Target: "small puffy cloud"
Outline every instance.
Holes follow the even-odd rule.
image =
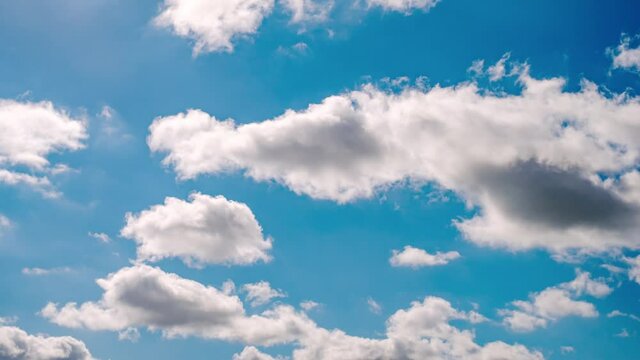
[[[110,236],[105,233],[93,232],[89,232],[88,235],[93,238],[100,241],[100,242],[107,243],[111,242],[111,240]]]
[[[369,7],[380,7],[387,11],[394,11],[401,12],[407,14],[411,13],[414,10],[420,10],[427,11],[436,6],[441,0],[366,0]]]
[[[377,315],[381,314],[382,310],[382,306],[376,301],[372,298],[370,296],[367,300],[367,303],[369,311]]]
[[[5,216],[1,214],[0,215],[0,235],[4,234],[3,233],[3,232],[12,227],[12,222]]]
[[[434,254],[430,254],[424,250],[410,246],[405,246],[402,251],[394,250],[392,251],[392,255],[389,261],[392,266],[397,267],[410,267],[414,269],[422,267],[426,267],[444,265],[448,264],[451,261],[460,258],[460,254],[456,251],[444,252],[438,252]]]
[[[276,358],[262,352],[256,348],[252,346],[248,346],[243,349],[241,353],[234,354],[232,360],[276,360]]]
[[[246,299],[250,304],[253,307],[264,305],[268,303],[275,298],[282,298],[286,297],[286,294],[280,290],[271,288],[270,283],[265,281],[261,281],[259,282],[250,284],[246,284],[242,286],[243,291],[247,293]]]
[[[615,69],[623,69],[640,72],[640,48],[639,44],[632,45],[640,36],[633,37],[623,36],[619,45],[613,49],[609,49],[608,52],[612,58],[612,67]]]
[[[409,359],[440,358],[463,360],[510,359],[533,360],[543,359],[542,355],[521,345],[511,345],[498,341],[480,345],[474,341],[475,333],[471,330],[461,330],[448,323],[453,320],[474,322],[476,315],[454,309],[446,300],[435,297],[425,297],[423,301],[413,302],[409,308],[396,311],[387,321],[386,337],[381,339],[364,338],[348,335],[340,330],[328,330],[320,327],[303,314],[286,305],[278,305],[259,314],[247,314],[238,296],[226,294],[215,288],[145,265],[136,265],[119,271],[97,281],[105,292],[99,302],[69,303],[61,307],[51,302],[39,313],[58,325],[95,330],[123,331],[129,328],[145,327],[153,331],[161,331],[165,337],[192,336],[241,343],[252,346],[268,346],[278,344],[294,344],[293,360],[341,359],[348,360],[371,359]],[[261,359],[262,354],[254,348],[242,352],[249,359]]]
[[[624,338],[628,338],[630,335],[627,329],[625,328],[623,328],[620,332],[614,335],[616,337]]]
[[[334,0],[280,0],[280,3],[291,16],[291,23],[295,24],[314,23],[318,23],[326,21],[334,5]]]
[[[138,260],[155,262],[167,257],[178,257],[191,266],[210,264],[246,265],[261,261],[267,262],[271,259],[268,253],[272,246],[271,240],[263,237],[262,230],[250,208],[245,204],[229,200],[220,195],[215,197],[198,193],[192,193],[187,201],[167,196],[163,205],[156,205],[137,214],[126,214],[126,224],[121,231],[121,236],[135,240],[137,247]]]
[[[300,303],[300,307],[305,311],[309,312],[310,311],[318,308],[321,304],[311,300],[307,300]]]
[[[128,131],[126,123],[122,120],[116,110],[107,105],[104,105],[98,115],[95,143],[100,146],[109,147],[110,149],[119,148],[126,143],[132,140],[133,136]]]
[[[30,276],[42,276],[60,274],[68,273],[72,272],[72,269],[68,267],[64,267],[50,268],[48,269],[36,267],[30,268],[27,267],[22,269],[22,274]]]
[[[48,159],[49,155],[66,151],[75,151],[84,148],[84,141],[87,137],[86,128],[86,122],[82,119],[76,119],[72,117],[65,111],[55,107],[50,101],[34,102],[0,99],[0,182],[9,185],[22,185],[33,188],[48,197],[55,197],[59,196],[45,173],[55,173],[56,165],[52,165]],[[28,174],[16,169],[25,168],[31,170]]]
[[[138,341],[140,338],[140,334],[138,329],[136,328],[131,327],[123,330],[118,333],[118,339],[122,341],[129,341],[134,343]]]
[[[249,36],[256,33],[264,18],[270,14],[274,5],[274,0],[164,0],[159,14],[154,20],[154,25],[169,28],[178,36],[191,39],[195,42],[193,50],[194,55],[209,52],[232,52],[234,48],[234,42],[237,38]]]
[[[0,326],[5,325],[10,325],[16,323],[18,319],[16,316],[9,316],[5,317],[0,317]]]
[[[240,299],[234,295],[228,295],[217,289],[146,265],[137,265],[132,267],[124,268],[97,282],[104,292],[102,298],[96,302],[88,302],[81,304],[69,303],[61,307],[51,302],[39,313],[54,323],[62,326],[95,330],[123,331],[129,328],[145,327],[152,331],[160,331],[168,338],[188,336],[196,336],[207,339],[215,339],[240,342],[258,345],[269,345],[291,342],[316,325],[303,314],[296,311],[290,306],[280,305],[259,314],[247,315]]]
[[[575,349],[571,346],[561,346],[560,349],[561,354],[566,355],[566,354],[570,354],[575,352]]]
[[[67,336],[59,337],[52,337],[44,335],[31,335],[19,328],[11,326],[0,326],[0,358],[10,360],[92,360],[93,358],[91,354],[83,342],[72,337]]]
[[[506,64],[510,57],[510,53],[506,53],[499,59],[497,63],[488,67],[487,72],[490,81],[496,81],[500,80],[506,76],[508,76]]]
[[[162,163],[173,168],[180,179],[192,179],[203,174],[218,174],[237,171],[257,181],[276,181],[298,194],[345,203],[372,197],[391,187],[406,184],[431,184],[457,195],[475,210],[472,216],[455,220],[454,224],[466,239],[480,245],[518,250],[544,248],[556,254],[595,254],[622,248],[640,249],[640,122],[640,98],[627,95],[613,95],[601,92],[595,84],[585,81],[578,91],[564,91],[565,80],[561,78],[536,79],[530,76],[527,65],[518,66],[516,84],[521,87],[518,93],[508,94],[481,87],[477,82],[465,82],[452,86],[417,87],[405,86],[399,91],[386,91],[368,84],[361,89],[329,97],[302,110],[287,110],[280,116],[260,122],[237,125],[232,119],[222,120],[198,110],[157,118],[151,123],[148,144],[152,151],[166,154]]]
[[[639,255],[634,258],[631,258],[625,257],[624,260],[628,265],[629,266],[628,271],[628,275],[629,279],[636,282],[640,285],[640,255]]]
[[[588,302],[575,299],[585,294],[596,297],[602,297],[607,295],[613,290],[601,280],[592,280],[589,273],[578,271],[576,279],[570,282],[547,288],[540,292],[531,294],[528,301],[517,300],[511,303],[514,309],[499,309],[499,314],[503,316],[503,324],[515,332],[527,332],[546,327],[549,322],[553,322],[565,317],[574,316],[589,318],[597,317],[598,313],[594,305]]]

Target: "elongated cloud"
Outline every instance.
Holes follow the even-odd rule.
[[[478,313],[457,311],[444,298],[426,297],[422,302],[414,302],[409,309],[398,311],[388,319],[386,339],[372,339],[350,336],[339,330],[329,330],[319,327],[303,313],[287,305],[278,305],[259,314],[247,315],[239,297],[143,264],[122,269],[97,282],[105,292],[99,301],[80,304],[69,303],[61,307],[51,302],[41,311],[41,315],[62,326],[100,330],[121,331],[131,328],[143,327],[161,331],[166,337],[191,336],[237,342],[255,346],[265,346],[288,343],[297,346],[292,357],[297,360],[372,359],[496,359],[512,358],[525,359],[542,359],[542,355],[531,351],[520,345],[510,345],[500,342],[492,342],[482,346],[475,343],[473,330],[459,330],[448,323],[453,320],[476,322]],[[257,349],[250,348],[237,355],[240,359],[265,358]]]
[[[31,335],[19,328],[11,326],[0,326],[0,359],[13,360],[91,360],[94,359],[91,354],[83,342],[72,337],[67,336],[59,337],[51,337],[43,335]]]
[[[232,52],[234,48],[234,41],[241,37],[247,37],[257,32],[264,18],[270,14],[274,5],[274,0],[165,0],[162,5],[160,13],[153,21],[157,26],[170,28],[179,36],[191,39],[195,42],[193,50],[194,54],[223,51]]]
[[[438,252],[434,254],[430,254],[424,250],[410,246],[405,246],[403,251],[393,250],[390,260],[390,264],[395,267],[409,267],[416,269],[421,267],[445,265],[451,261],[460,258],[460,254],[456,251],[452,251],[444,253],[442,252]]]
[[[380,7],[388,11],[396,11],[405,13],[409,13],[414,10],[423,10],[425,11],[430,9],[437,5],[441,0],[367,0],[367,4],[371,7]]]
[[[127,214],[125,227],[121,231],[122,236],[135,240],[138,245],[138,259],[145,261],[158,261],[164,258],[173,257],[181,258],[188,266],[199,266],[210,264],[227,264],[244,265],[262,261],[267,262],[271,259],[268,253],[272,246],[270,240],[263,237],[262,230],[250,208],[245,204],[228,200],[222,196],[214,197],[198,193],[192,193],[187,201],[171,197],[166,198],[164,204],[154,206],[137,214]]]
[[[640,247],[640,163],[640,99],[626,95],[610,97],[600,92],[595,84],[583,80],[581,91],[565,92],[563,78],[537,79],[530,77],[526,66],[518,67],[520,94],[507,95],[480,88],[474,81],[454,86],[425,89],[408,87],[398,93],[386,92],[368,84],[359,90],[329,97],[301,111],[288,110],[281,116],[261,122],[238,125],[231,119],[220,120],[198,109],[155,119],[150,128],[148,144],[152,151],[167,154],[162,163],[173,168],[180,179],[191,179],[203,174],[216,174],[236,170],[257,181],[277,181],[297,193],[343,203],[371,197],[388,187],[408,182],[431,183],[453,191],[478,211],[474,217],[457,221],[456,225],[466,238],[481,245],[519,250],[541,247],[556,252],[575,250],[597,252],[623,247],[635,249]]]
[[[503,324],[514,331],[527,332],[546,327],[550,322],[554,322],[564,317],[573,316],[588,318],[598,317],[598,313],[594,305],[588,302],[575,299],[583,295],[589,295],[595,297],[603,297],[608,295],[612,290],[608,285],[600,280],[594,280],[590,278],[590,274],[585,272],[578,272],[576,279],[570,282],[547,288],[540,292],[531,294],[529,301],[515,301],[511,303],[515,309],[503,309],[499,311],[503,317]]]
[[[46,175],[47,172],[55,173],[56,168],[51,166],[48,156],[52,154],[67,151],[75,151],[84,147],[84,141],[87,137],[86,124],[82,119],[74,119],[65,111],[55,107],[52,103],[47,101],[37,102],[23,102],[5,99],[0,99],[0,182],[9,185],[21,185],[33,188],[49,197],[55,197],[59,195]],[[31,173],[25,173],[18,169],[28,168]]]

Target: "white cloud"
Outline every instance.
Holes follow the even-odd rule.
[[[198,193],[192,193],[187,201],[167,196],[163,205],[156,205],[138,214],[127,214],[125,227],[121,231],[121,236],[136,240],[138,259],[145,261],[157,261],[169,257],[178,257],[188,265],[197,267],[206,264],[225,264],[244,265],[262,261],[267,262],[271,260],[268,252],[272,246],[271,239],[263,239],[262,230],[250,208],[245,204],[229,200],[221,196],[214,197]]]
[[[97,281],[105,292],[99,301],[80,304],[70,303],[60,307],[50,302],[40,313],[58,325],[95,330],[121,331],[131,327],[145,327],[153,331],[160,331],[167,337],[198,336],[204,338],[238,342],[254,346],[268,346],[278,344],[293,344],[296,348],[292,356],[296,360],[325,360],[341,359],[345,360],[374,359],[464,359],[479,360],[513,358],[538,360],[543,358],[540,353],[532,351],[520,345],[509,345],[502,342],[492,342],[482,346],[474,342],[475,333],[471,330],[461,330],[449,324],[450,320],[460,320],[474,323],[479,314],[472,312],[466,313],[452,308],[450,303],[441,298],[427,297],[422,301],[412,303],[409,309],[396,311],[387,321],[386,339],[373,339],[350,336],[339,330],[328,330],[319,327],[303,313],[298,312],[288,305],[278,305],[259,314],[246,314],[239,297],[226,294],[216,289],[146,265],[136,265],[119,271]],[[246,350],[245,356],[259,356],[257,349]]]
[[[129,341],[134,343],[138,341],[140,338],[140,334],[138,329],[136,328],[130,327],[123,330],[118,333],[118,339],[122,341]]]
[[[388,11],[394,11],[401,12],[407,14],[414,10],[420,10],[427,11],[437,5],[441,0],[366,0],[367,4],[371,7],[380,7]]]
[[[174,168],[179,179],[192,179],[199,175],[239,171],[257,181],[277,181],[297,193],[344,203],[370,197],[394,185],[432,183],[443,189],[453,191],[478,212],[472,217],[455,222],[464,237],[480,245],[518,250],[544,248],[557,253],[576,251],[595,253],[623,247],[635,249],[640,247],[640,172],[634,169],[640,164],[640,99],[629,95],[610,96],[599,92],[595,84],[583,80],[581,90],[573,92],[564,91],[565,79],[533,79],[525,65],[517,66],[520,93],[511,95],[480,88],[474,81],[447,87],[407,87],[401,92],[386,92],[368,84],[359,90],[329,97],[300,111],[288,110],[281,116],[261,122],[237,125],[231,119],[219,120],[200,110],[154,119],[148,141],[151,151],[166,153],[163,163]]]
[[[640,255],[639,255],[634,258],[630,258],[624,257],[624,261],[629,265],[628,274],[629,279],[634,281],[640,284]]]
[[[55,107],[52,103],[47,101],[37,102],[24,102],[7,99],[0,99],[0,182],[9,185],[23,185],[33,188],[48,197],[56,197],[60,194],[54,189],[49,179],[43,174],[57,167],[51,166],[48,156],[55,153],[78,150],[84,147],[83,141],[87,138],[85,121],[81,119],[74,119],[65,111]],[[16,169],[26,168],[30,170],[29,174]]]
[[[4,234],[3,233],[3,232],[12,227],[12,222],[5,216],[1,214],[0,215],[0,235]]]
[[[299,24],[302,23],[317,23],[326,21],[334,5],[334,0],[280,0],[280,4],[284,7],[287,12],[291,14],[291,23]]]
[[[607,314],[608,319],[609,318],[620,317],[626,317],[636,321],[640,321],[640,317],[633,314],[630,314],[622,312],[618,310],[614,310]]]
[[[619,45],[614,49],[609,49],[608,51],[612,58],[612,64],[613,68],[617,68],[635,71],[640,71],[640,46],[633,47],[631,44],[633,40],[635,40],[639,37],[632,38],[628,36],[623,36]]]
[[[171,28],[176,35],[194,40],[195,42],[193,51],[195,55],[202,53],[223,51],[232,52],[234,48],[234,42],[237,38],[249,36],[256,33],[264,18],[270,14],[274,5],[274,0],[164,0],[160,13],[153,21],[157,26]]]
[[[270,283],[265,281],[261,281],[256,283],[248,284],[243,285],[242,289],[247,293],[246,298],[248,302],[249,300],[251,306],[254,307],[260,306],[269,303],[272,299],[277,298],[281,298],[286,297],[286,294],[280,290],[271,288]]]
[[[9,326],[0,326],[0,358],[10,360],[89,360],[93,359],[89,351],[83,342],[72,337],[67,336],[61,337],[51,337],[43,335],[30,335],[20,328]]]
[[[18,319],[16,316],[10,316],[6,317],[0,317],[0,326],[3,325],[8,325],[16,323]]]
[[[561,354],[565,355],[567,354],[574,353],[575,351],[575,349],[571,346],[561,346],[560,348]]]
[[[303,310],[308,312],[315,309],[319,308],[321,304],[311,300],[307,300],[300,303],[300,306]]]
[[[487,72],[490,81],[497,81],[509,75],[506,69],[506,64],[510,57],[510,53],[505,53],[497,63],[493,65],[488,67]]]
[[[275,358],[258,350],[258,349],[252,346],[248,346],[243,349],[241,353],[237,354],[234,354],[232,360],[275,360]]]
[[[392,256],[389,261],[392,266],[397,267],[410,267],[414,269],[427,266],[433,266],[446,265],[451,261],[460,258],[460,254],[456,251],[452,251],[444,253],[439,251],[435,254],[430,254],[424,250],[410,246],[405,246],[402,251],[394,250],[392,252]]]
[[[91,237],[104,243],[108,243],[111,242],[111,239],[108,234],[96,232],[90,232],[87,234]]]
[[[547,288],[540,292],[531,294],[529,301],[516,300],[510,304],[516,309],[502,309],[498,312],[503,316],[503,324],[515,332],[527,332],[546,327],[549,322],[553,322],[565,317],[574,316],[589,318],[597,317],[598,313],[594,305],[585,301],[575,299],[585,294],[596,297],[604,297],[613,290],[601,280],[592,280],[589,273],[578,271],[576,279],[570,282]]]
[[[316,326],[302,313],[296,312],[292,307],[283,305],[277,306],[258,315],[247,315],[241,301],[237,296],[225,294],[219,290],[146,265],[138,265],[122,269],[96,282],[104,291],[102,299],[96,302],[87,302],[82,304],[70,303],[60,307],[50,302],[41,312],[44,317],[59,325],[75,328],[85,328],[93,330],[121,331],[131,327],[146,327],[151,330],[161,330],[165,337],[193,336],[262,345],[292,342],[309,328]]]
[[[35,267],[31,268],[26,267],[21,270],[22,274],[32,276],[42,276],[68,273],[72,271],[72,269],[68,267],[64,267],[52,268],[48,269]]]
[[[614,335],[616,337],[624,338],[628,338],[630,335],[627,329],[625,328],[624,328],[620,331],[621,332]]]
[[[367,303],[369,311],[373,313],[378,315],[381,314],[382,310],[382,306],[376,301],[372,298],[370,296],[367,300]]]

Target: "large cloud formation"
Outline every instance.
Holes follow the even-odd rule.
[[[408,182],[419,183],[430,182],[456,193],[479,212],[473,217],[455,223],[465,237],[478,244],[517,250],[540,247],[559,252],[575,249],[594,252],[623,247],[637,249],[640,245],[640,162],[640,98],[626,95],[606,96],[594,84],[584,80],[581,89],[575,92],[564,91],[565,80],[561,78],[537,79],[530,76],[526,65],[509,70],[509,74],[518,73],[517,83],[522,87],[519,94],[507,94],[482,88],[474,81],[447,87],[407,87],[398,92],[384,91],[372,85],[365,85],[359,90],[329,97],[300,111],[287,110],[282,116],[260,122],[238,125],[232,119],[220,120],[200,110],[154,119],[147,142],[153,152],[167,153],[163,163],[174,168],[180,179],[191,179],[199,175],[238,170],[258,181],[277,181],[299,194],[343,203],[370,197],[388,187]]]
[[[139,261],[156,261],[170,257],[179,257],[188,265],[198,267],[205,264],[225,264],[244,265],[262,261],[267,262],[271,259],[268,253],[272,246],[271,240],[263,237],[261,228],[250,208],[245,204],[229,200],[220,195],[215,197],[198,193],[192,193],[187,201],[167,196],[163,205],[156,205],[138,214],[126,214],[126,226],[121,231],[121,235],[135,240],[138,245],[137,252]]]
[[[473,331],[459,329],[449,324],[450,320],[476,321],[478,314],[474,312],[463,312],[455,309],[444,298],[426,297],[422,302],[414,302],[409,309],[398,311],[387,320],[387,337],[380,339],[373,339],[350,336],[339,330],[329,330],[319,327],[303,313],[287,305],[278,305],[259,314],[247,314],[240,299],[236,295],[144,265],[138,265],[122,269],[97,282],[105,290],[101,300],[82,304],[69,303],[61,307],[50,302],[41,312],[43,316],[62,326],[100,330],[121,331],[130,328],[143,327],[161,331],[167,337],[190,336],[239,342],[255,346],[291,343],[297,345],[292,357],[297,360],[348,359],[502,359],[507,358],[530,359],[542,359],[542,355],[519,345],[510,345],[500,342],[492,342],[482,346],[475,343]],[[261,358],[259,352],[252,349],[245,351],[244,356]]]
[[[59,337],[52,337],[41,335],[31,335],[19,328],[12,326],[0,326],[0,359],[15,360],[92,360],[93,358],[91,354],[83,342],[72,337],[67,336]]]
[[[87,137],[85,120],[73,118],[65,111],[55,107],[52,103],[47,101],[37,102],[23,102],[7,99],[0,99],[0,183],[11,185],[24,185],[35,189],[48,197],[55,197],[59,195],[45,174],[53,173],[62,168],[51,165],[47,157],[52,154],[64,151],[75,151],[84,147],[84,141]],[[25,173],[24,169],[28,169],[31,173]]]
[[[195,41],[193,52],[197,55],[204,52],[233,51],[234,47],[233,41],[239,37],[246,37],[256,33],[264,18],[270,14],[274,5],[274,0],[165,0],[162,5],[160,13],[153,21],[157,26],[170,28],[179,36],[189,38]]]
[[[565,317],[574,316],[589,318],[598,317],[598,312],[592,303],[575,299],[586,294],[598,298],[609,295],[613,290],[601,280],[592,280],[588,272],[578,272],[576,278],[572,281],[547,288],[540,292],[531,294],[530,301],[517,300],[512,302],[514,309],[503,309],[499,311],[503,318],[503,324],[512,330],[519,332],[527,332],[546,327],[549,322],[553,322]]]

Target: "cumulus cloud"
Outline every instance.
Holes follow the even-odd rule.
[[[322,305],[319,303],[311,300],[307,300],[300,303],[300,307],[304,310],[308,312],[309,311],[311,311],[320,307]]]
[[[133,327],[145,327],[151,330],[161,331],[166,337],[191,336],[237,342],[255,346],[268,346],[278,344],[293,344],[296,348],[292,357],[297,360],[368,359],[476,359],[480,360],[513,358],[522,359],[542,359],[542,355],[519,345],[509,345],[502,342],[492,342],[483,346],[474,342],[474,331],[458,329],[448,323],[453,320],[475,322],[478,313],[455,310],[447,300],[435,297],[427,297],[422,301],[412,303],[410,308],[396,311],[387,321],[386,337],[379,339],[350,336],[339,330],[328,330],[318,326],[304,314],[286,305],[278,305],[259,314],[247,315],[238,296],[226,294],[215,288],[145,265],[136,265],[119,271],[97,281],[105,292],[99,301],[80,304],[70,303],[61,307],[51,302],[41,311],[41,315],[62,326],[100,330],[120,331]],[[257,350],[250,349],[245,355],[261,356]]]
[[[19,328],[11,326],[0,326],[0,358],[10,360],[92,360],[93,358],[89,351],[83,342],[72,337],[67,336],[59,337],[51,337],[43,335],[31,335]]]
[[[366,0],[369,7],[380,7],[388,11],[395,11],[405,13],[407,14],[414,10],[420,10],[427,11],[437,5],[441,0]]]
[[[192,179],[199,175],[238,171],[257,181],[277,181],[297,193],[343,203],[371,197],[391,186],[431,183],[457,194],[477,213],[471,218],[457,220],[455,224],[466,238],[480,245],[518,250],[544,248],[559,253],[577,250],[588,253],[609,251],[615,248],[640,248],[640,129],[640,99],[626,94],[611,96],[600,92],[596,85],[584,80],[580,91],[564,91],[565,80],[561,78],[537,79],[530,76],[526,65],[517,68],[519,93],[507,94],[482,88],[474,81],[447,87],[406,87],[398,92],[384,91],[372,85],[365,85],[361,89],[329,97],[300,111],[288,110],[280,116],[260,122],[238,125],[231,119],[220,120],[200,110],[191,109],[184,113],[155,119],[151,125],[148,143],[152,151],[166,154],[163,163],[174,168],[179,179]]]
[[[256,283],[248,284],[243,285],[242,289],[247,293],[246,298],[248,302],[249,300],[251,306],[254,307],[260,306],[269,303],[272,299],[277,298],[281,298],[286,297],[286,294],[280,290],[271,288],[270,283],[265,281],[261,281]]]
[[[287,12],[291,14],[291,23],[297,24],[304,23],[317,23],[326,21],[334,5],[334,0],[280,0],[280,4],[284,7]]]
[[[274,5],[274,0],[164,0],[159,14],[154,20],[154,24],[160,27],[170,28],[176,35],[190,39],[195,42],[193,50],[195,55],[208,52],[232,52],[234,48],[234,42],[237,38],[249,36],[256,33],[264,18],[270,14]]]
[[[272,246],[271,239],[265,239],[262,234],[262,230],[250,208],[245,204],[229,200],[220,195],[215,197],[198,193],[192,193],[187,201],[167,196],[163,205],[156,205],[137,214],[126,214],[126,224],[121,231],[121,236],[136,240],[138,259],[144,261],[158,261],[164,258],[177,257],[181,259],[188,265],[197,267],[206,264],[223,264],[246,265],[261,261],[267,262],[271,260],[268,252]]]
[[[503,316],[503,324],[515,332],[527,332],[546,327],[550,323],[569,316],[577,316],[587,318],[597,317],[598,313],[594,305],[588,302],[575,299],[586,294],[595,297],[604,297],[611,293],[612,289],[605,283],[600,280],[592,280],[589,273],[577,271],[577,278],[570,282],[547,288],[540,292],[531,294],[528,301],[517,300],[511,303],[514,309],[502,309],[498,312]]]
[[[416,269],[421,267],[445,265],[451,261],[460,258],[460,254],[456,251],[452,251],[444,253],[439,251],[435,254],[430,254],[424,250],[410,246],[405,246],[402,251],[394,250],[392,251],[392,255],[389,261],[392,266],[397,267],[409,267]]]
[[[628,36],[623,36],[619,45],[612,49],[609,49],[608,52],[612,58],[612,68],[631,70],[636,72],[640,71],[640,46],[633,46],[632,43],[640,37],[638,36],[633,38]]]
[[[85,120],[72,118],[66,111],[55,107],[52,103],[47,101],[37,102],[24,102],[6,99],[0,99],[0,182],[9,185],[23,185],[33,188],[48,197],[56,197],[60,195],[55,189],[46,175],[47,171],[55,173],[56,166],[51,164],[48,155],[65,151],[75,151],[84,147],[84,141],[87,137]],[[22,172],[27,168],[31,173]]]
[[[234,295],[228,295],[212,286],[207,286],[146,265],[137,265],[132,267],[124,268],[97,282],[104,292],[102,299],[96,302],[88,302],[81,304],[69,303],[61,307],[51,302],[41,311],[41,315],[59,325],[75,328],[85,328],[93,330],[103,330],[120,331],[130,328],[146,327],[151,330],[159,330],[168,338],[183,336],[196,336],[208,339],[216,339],[254,344],[268,345],[292,342],[315,325],[305,315],[294,310],[291,306],[281,305],[257,315],[247,315],[240,299]]]

